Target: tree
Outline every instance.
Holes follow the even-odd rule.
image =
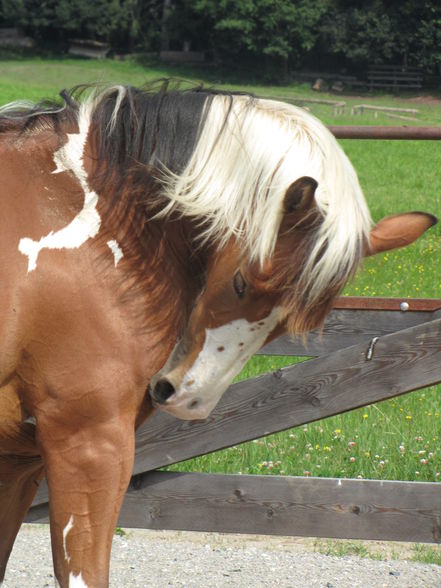
[[[167,45],[179,50],[187,40],[193,48],[210,52],[216,62],[232,65],[239,63],[262,74],[266,70],[272,79],[280,79],[280,75],[291,66],[299,67],[313,57],[322,66],[330,55],[333,61],[357,69],[364,69],[371,63],[399,63],[418,66],[424,70],[440,73],[441,63],[441,4],[438,0],[310,0],[93,0],[1,0],[0,21],[8,26],[17,26],[42,44],[50,42],[59,46],[74,37],[104,40],[118,51],[133,50],[155,51]]]
[[[332,2],[322,26],[322,32],[325,43],[330,52],[342,55],[353,64],[364,66],[368,63],[381,63],[393,58],[395,41],[393,27],[390,16],[384,9],[383,0],[372,0],[362,4],[356,1],[348,2],[347,0]]]
[[[438,69],[441,65],[441,5],[439,0],[404,0],[400,2],[396,0],[392,0],[388,8],[393,15],[395,30],[395,37],[396,57],[401,58],[404,65],[417,65],[423,69],[439,73]]]
[[[322,23],[321,34],[321,51],[325,46],[329,52],[342,56],[354,66],[364,67],[371,63],[402,63],[404,67],[408,65],[415,65],[427,70],[436,70],[441,62],[441,6],[438,0],[367,0],[361,4],[358,0],[330,0],[327,13]]]
[[[196,15],[205,19],[210,32],[209,38],[213,52],[222,60],[237,60],[239,56],[251,56],[255,58],[266,56],[272,60],[281,62],[286,70],[289,60],[299,63],[303,55],[313,48],[319,33],[319,23],[326,10],[327,0],[319,0],[313,3],[307,0],[230,0],[196,0],[192,8]]]
[[[22,21],[25,15],[24,0],[2,0],[0,8],[1,14],[1,19],[4,24],[8,26],[17,26],[19,27],[23,26]]]

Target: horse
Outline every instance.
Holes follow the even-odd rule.
[[[107,587],[112,536],[132,471],[136,428],[157,408],[183,419],[206,419],[233,378],[256,350],[284,332],[305,333],[321,325],[336,298],[365,256],[409,244],[437,221],[423,211],[390,216],[373,226],[355,171],[334,137],[311,113],[285,103],[197,87],[183,89],[165,81],[140,89],[128,86],[96,86],[61,92],[57,99],[36,104],[18,101],[0,109],[0,175],[1,179],[0,292],[0,581],[4,578],[7,561],[17,533],[44,475],[50,492],[50,529],[55,577],[58,587]]]

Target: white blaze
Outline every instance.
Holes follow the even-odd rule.
[[[83,157],[90,121],[90,113],[83,108],[79,116],[79,133],[73,134],[68,134],[68,141],[54,155],[54,161],[57,169],[52,173],[58,173],[71,170],[79,182],[84,193],[84,201],[83,208],[67,226],[55,232],[51,232],[37,241],[27,238],[22,238],[19,243],[19,251],[28,257],[28,273],[36,269],[38,256],[42,249],[71,249],[78,248],[90,238],[97,236],[101,223],[101,219],[97,210],[98,196],[94,191],[89,188],[86,171],[84,167]]]
[[[174,386],[176,391],[166,404],[158,407],[182,419],[197,419],[206,418],[214,408],[226,389],[245,364],[262,345],[283,317],[283,311],[277,306],[267,317],[255,322],[249,322],[244,319],[235,320],[228,324],[212,329],[206,329],[206,335],[203,347],[192,366],[188,370],[180,382],[174,381],[178,378],[179,365],[167,373],[167,366],[173,365],[173,355],[180,356],[179,344],[160,376],[168,379]]]

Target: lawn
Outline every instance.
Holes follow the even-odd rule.
[[[441,454],[440,386],[435,386],[375,405],[331,418],[173,466],[176,470],[194,470],[215,472],[280,474],[308,476],[350,477],[431,481],[440,480]],[[0,104],[23,98],[34,100],[56,95],[59,90],[78,84],[98,81],[139,85],[158,77],[179,76],[195,82],[202,78],[210,84],[217,82],[225,88],[245,90],[259,95],[284,97],[290,99],[320,98],[346,101],[346,113],[335,117],[330,106],[314,104],[307,105],[325,124],[403,124],[403,121],[369,113],[355,117],[350,114],[352,105],[364,103],[419,109],[418,121],[406,121],[407,124],[441,125],[441,103],[427,98],[380,95],[352,96],[316,95],[305,83],[282,87],[251,84],[241,86],[216,79],[217,74],[209,70],[182,69],[127,61],[85,61],[69,59],[12,59],[0,61]],[[441,145],[435,142],[397,141],[346,141],[340,142],[356,168],[374,219],[405,210],[426,210],[435,214],[440,211],[441,181]],[[345,290],[345,294],[374,296],[423,297],[441,297],[441,280],[439,270],[441,242],[441,227],[437,226],[415,244],[405,250],[384,254],[366,261],[364,268]],[[293,359],[281,357],[254,357],[239,377],[249,377],[291,363]]]

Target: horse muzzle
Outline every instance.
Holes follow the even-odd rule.
[[[166,412],[180,419],[187,420],[199,420],[207,418],[215,404],[204,402],[201,397],[195,396],[175,389],[174,385],[167,378],[161,378],[148,390],[154,407]]]

